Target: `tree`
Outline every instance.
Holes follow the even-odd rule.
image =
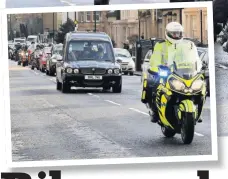
[[[73,31],[74,31],[75,27],[75,26],[74,22],[70,19],[68,18],[66,22],[60,26],[59,31],[56,33],[55,40],[57,43],[62,43],[64,42],[64,38],[67,33]]]

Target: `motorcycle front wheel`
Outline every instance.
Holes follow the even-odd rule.
[[[170,138],[175,136],[176,132],[174,130],[168,129],[162,126],[161,129],[162,132],[165,137]]]
[[[189,113],[185,113],[185,116],[184,114],[181,128],[181,137],[184,144],[191,144],[193,140],[194,136],[195,124],[193,114]]]

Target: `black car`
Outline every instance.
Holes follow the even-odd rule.
[[[51,53],[51,57],[49,58],[47,58],[46,70],[46,74],[52,76],[56,73],[56,67],[57,59],[59,55],[62,56],[63,50],[63,44],[56,44],[58,45],[54,45],[52,48]]]
[[[114,52],[111,39],[107,34],[100,32],[71,32],[66,34],[63,46],[63,57],[59,56],[57,60],[56,69],[57,90],[61,89],[63,93],[69,92],[72,86],[77,87],[102,87],[104,91],[111,89],[115,93],[121,93],[122,87],[122,74],[120,66],[115,60]]]

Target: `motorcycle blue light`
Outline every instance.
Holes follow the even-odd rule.
[[[164,77],[168,76],[168,72],[163,70],[162,69],[159,73],[160,76]]]

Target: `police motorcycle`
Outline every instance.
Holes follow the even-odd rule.
[[[165,66],[160,66],[155,69],[148,69],[148,78],[156,79],[159,83],[156,91],[152,91],[152,96],[151,101],[157,110],[159,118],[158,125],[161,125],[161,130],[164,136],[168,138],[172,137],[176,134],[180,134],[184,144],[190,144],[193,142],[195,126],[201,114],[206,97],[206,84],[204,80],[204,75],[201,71],[202,65],[200,62],[197,50],[193,43],[188,41],[184,41],[174,45],[168,48],[168,64]],[[144,79],[144,83],[148,82]]]

